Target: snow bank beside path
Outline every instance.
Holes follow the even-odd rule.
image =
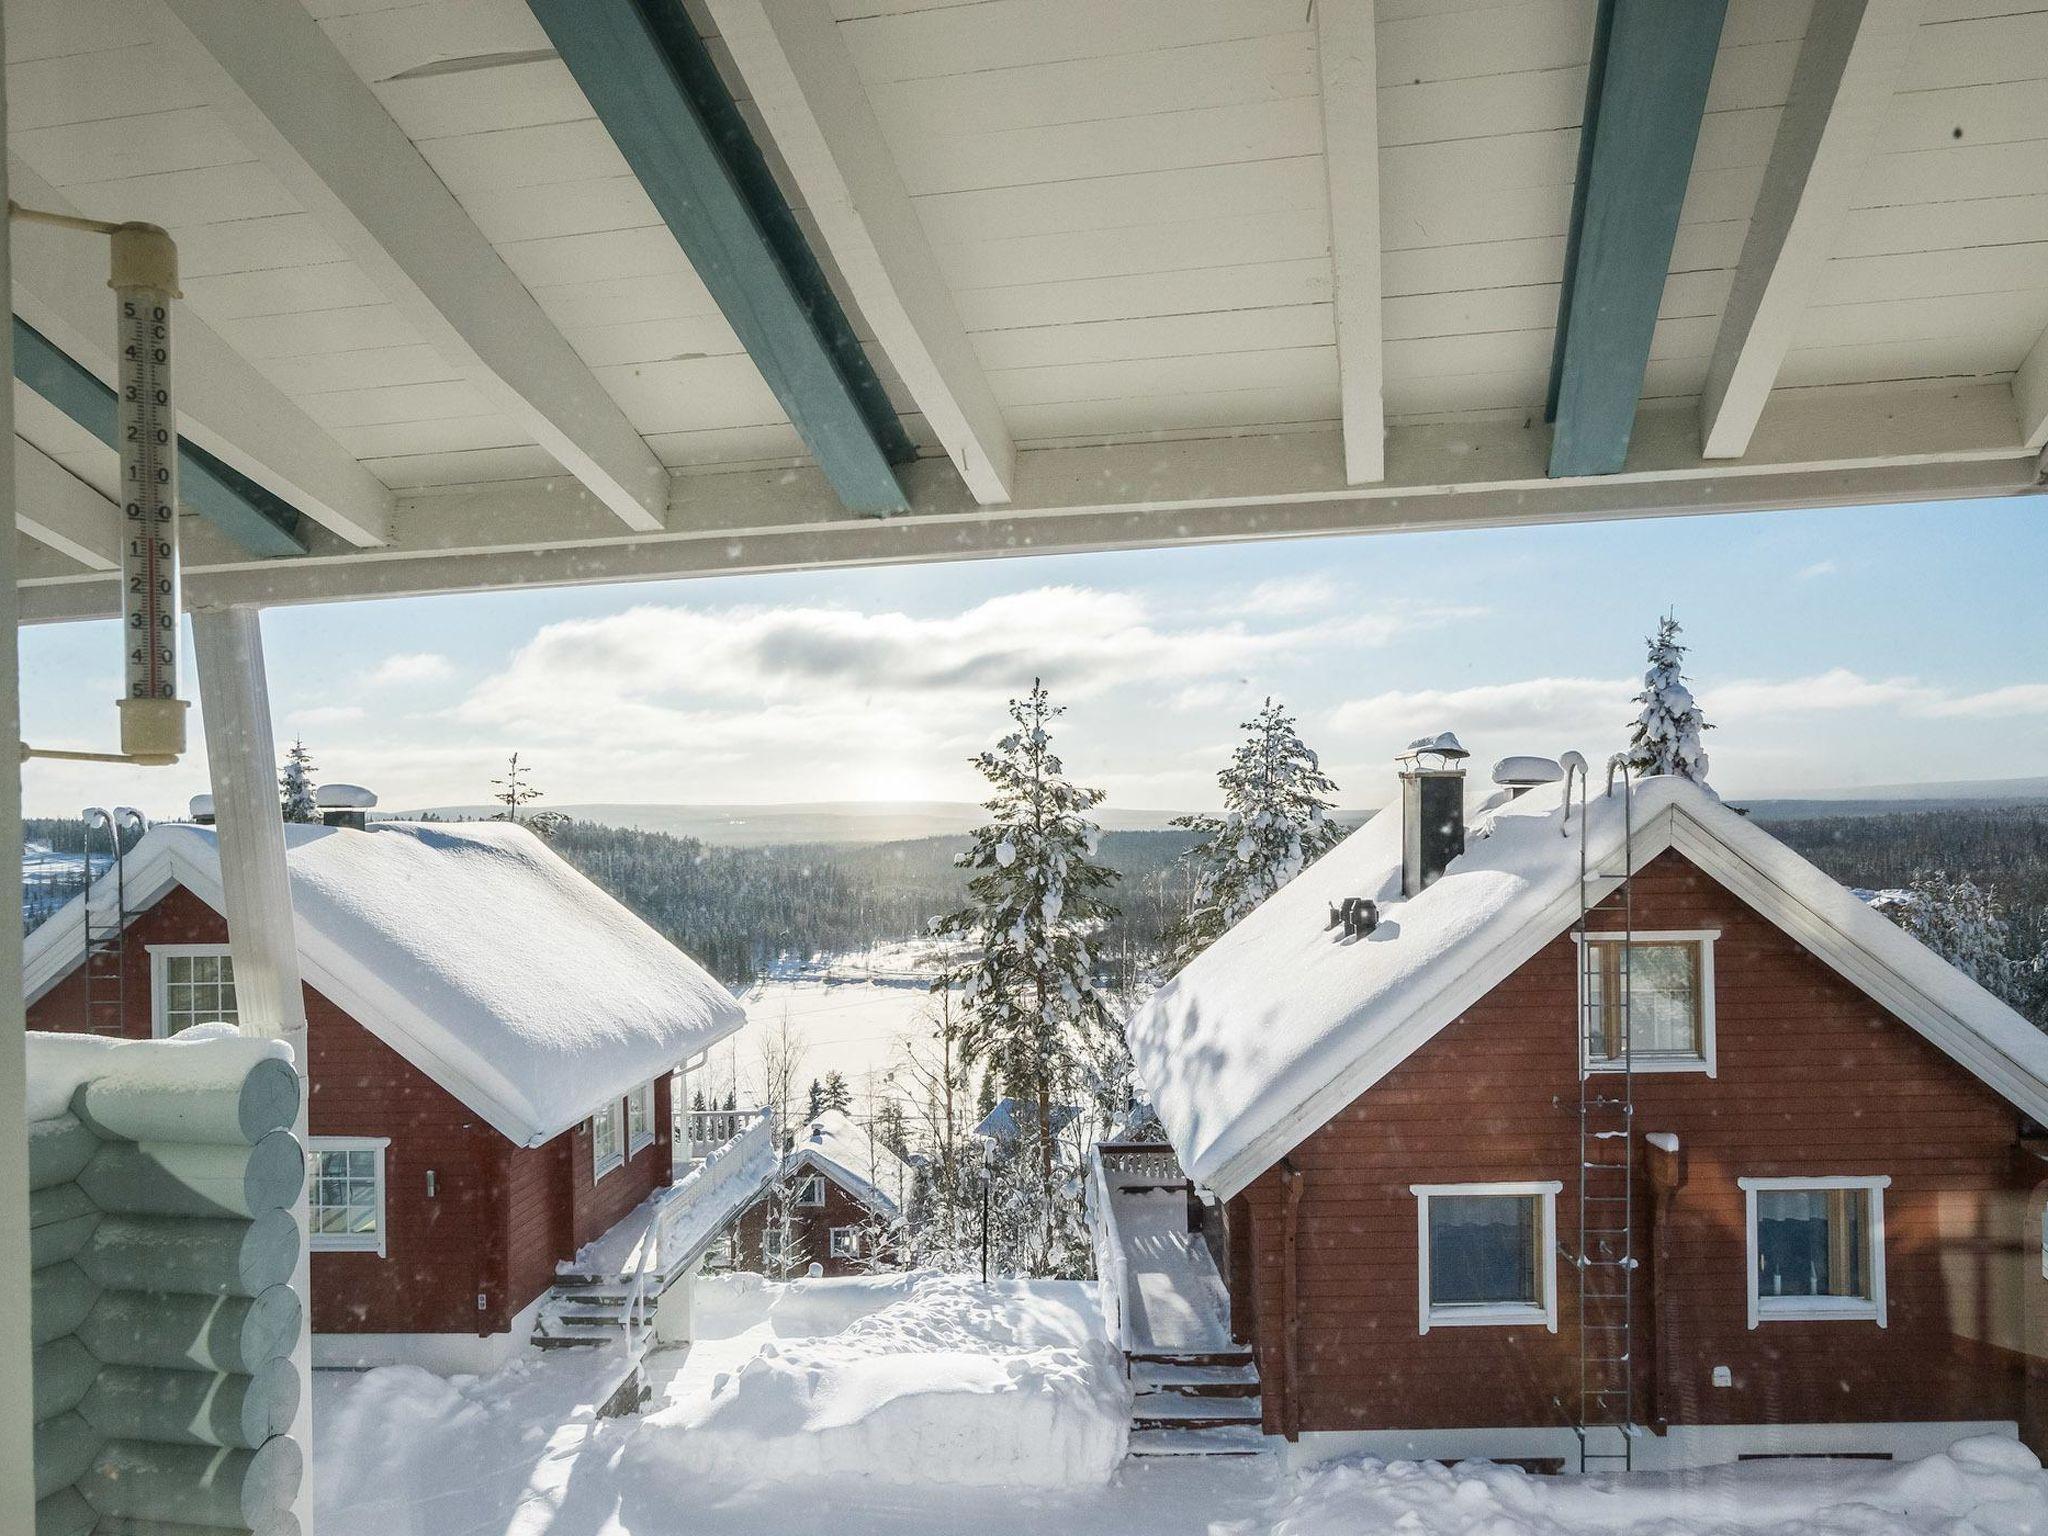
[[[689,1482],[750,1483],[769,1477],[856,1477],[889,1482],[1051,1488],[1105,1483],[1123,1456],[1130,1404],[1114,1352],[1102,1336],[1090,1286],[1065,1282],[981,1286],[957,1276],[921,1274],[872,1280],[726,1287],[703,1304],[707,1325],[729,1327],[752,1311],[762,1338],[757,1352],[713,1381],[708,1398],[676,1400],[646,1417],[621,1455],[622,1472],[659,1470]]]
[[[1960,1441],[1945,1454],[1897,1464],[1809,1460],[1747,1463],[1677,1474],[1637,1474],[1624,1478],[1533,1477],[1517,1468],[1484,1463],[1338,1462],[1303,1473],[1277,1514],[1271,1536],[1538,1536],[1733,1536],[2044,1536],[2048,1531],[2048,1478],[2034,1454],[2016,1440],[1988,1437]]]

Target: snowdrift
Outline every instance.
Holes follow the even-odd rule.
[[[886,1481],[1050,1488],[1104,1483],[1123,1457],[1130,1405],[1115,1354],[1101,1334],[1090,1287],[1080,1283],[1001,1284],[985,1288],[957,1276],[921,1274],[887,1279],[731,1286],[704,1307],[705,1322],[729,1327],[751,1312],[762,1339],[756,1353],[714,1381],[708,1400],[678,1402],[645,1418],[622,1454],[621,1471],[665,1472],[681,1486],[823,1476]]]
[[[2048,1531],[2048,1479],[2036,1455],[2016,1440],[1983,1436],[1958,1442],[1943,1454],[1898,1464],[1802,1460],[1748,1463],[1674,1474],[1637,1474],[1624,1478],[1533,1477],[1513,1466],[1343,1460],[1302,1473],[1271,1529],[1272,1536],[1356,1536],[1362,1532],[1399,1532],[1403,1536],[1714,1536],[2039,1536]]]

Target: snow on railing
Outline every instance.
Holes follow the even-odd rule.
[[[686,1135],[691,1157],[700,1158],[739,1137],[760,1111],[752,1109],[695,1109],[685,1112]]]
[[[1131,1348],[1126,1306],[1129,1284],[1128,1265],[1110,1191],[1103,1147],[1099,1144],[1091,1150],[1087,1201],[1087,1219],[1096,1265],[1098,1297],[1109,1341],[1121,1352]]]
[[[630,1278],[622,1314],[626,1356],[637,1366],[654,1336],[653,1308],[680,1268],[689,1264],[740,1206],[771,1179],[779,1165],[777,1117],[771,1108],[709,1112],[727,1121],[734,1133],[664,1193]]]

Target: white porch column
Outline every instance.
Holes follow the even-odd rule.
[[[209,763],[238,1014],[244,1034],[285,1040],[291,1047],[302,1079],[294,1132],[303,1146],[307,1140],[307,1026],[292,916],[274,744],[257,609],[251,606],[193,611],[192,618],[200,700]],[[303,1188],[294,1208],[302,1240],[292,1282],[305,1308],[305,1325],[292,1353],[302,1390],[292,1432],[307,1460],[295,1508],[302,1536],[312,1536],[311,1298],[307,1192]]]
[[[30,1289],[24,1017],[21,927],[10,917],[0,928],[0,1295],[11,1299],[0,1312],[0,1412],[0,1531],[30,1531],[35,1524],[30,1381],[32,1358],[28,1298]],[[0,561],[0,748],[0,849],[8,850],[0,889],[17,911],[21,900],[21,870],[13,851],[21,846],[20,741],[15,518],[14,432],[11,390],[0,390]],[[0,341],[0,378],[12,379],[11,327]],[[0,291],[12,292],[6,240],[0,238]],[[0,150],[6,138],[4,87],[0,85]],[[5,156],[0,154],[0,191],[5,185]]]

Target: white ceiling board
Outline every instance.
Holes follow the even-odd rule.
[[[256,363],[258,370],[287,393],[301,397],[317,396],[321,392],[364,389],[384,386],[457,381],[458,375],[434,349],[420,342],[405,346],[269,358]]]
[[[463,205],[486,238],[502,245],[525,240],[662,226],[661,217],[636,179],[622,170],[617,174],[567,184],[557,183],[541,187],[507,187],[470,193]]]
[[[213,320],[214,329],[251,360],[311,354],[335,354],[362,349],[398,348],[418,342],[418,332],[394,305],[382,302],[356,306]]]
[[[591,107],[560,58],[505,63],[492,68],[401,79],[373,79],[369,82],[393,117],[416,142],[458,135],[527,127],[591,117]]]
[[[426,384],[318,392],[297,397],[301,406],[332,428],[482,415],[487,412],[489,403],[472,384],[462,381],[445,381]]]
[[[1276,308],[1227,310],[976,332],[972,341],[986,368],[1007,369],[1133,359],[1197,356],[1272,348],[1326,347],[1336,344],[1331,305],[1326,302]]]
[[[531,440],[515,423],[500,415],[488,414],[379,423],[335,428],[334,436],[363,460],[445,453],[455,454],[479,449],[513,447],[529,444]]]
[[[416,147],[458,200],[476,193],[614,178],[628,173],[625,161],[602,124],[591,116],[579,120],[423,141]]]
[[[1314,263],[1327,271],[1328,230],[1325,210],[1302,208],[1283,213],[1243,216],[1228,214],[1147,225],[960,241],[933,248],[957,295],[968,290],[1019,291],[1031,287],[1172,272],[1216,271],[1281,262]]]
[[[1331,283],[1328,259],[1313,259],[1027,284],[1010,287],[962,289],[957,294],[964,323],[972,334],[1041,327],[1146,319],[1157,316],[1200,315],[1228,311],[1274,311],[1330,301]]]
[[[376,8],[331,15],[314,10],[325,33],[362,79],[374,85],[406,72],[486,56],[548,49],[550,40],[522,0],[431,0],[402,7]]]
[[[329,264],[346,260],[346,252],[305,213],[294,213],[190,227],[178,239],[178,260],[181,280],[234,273]]]
[[[308,311],[344,309],[378,305],[386,298],[381,288],[351,260],[318,265],[276,268],[194,277],[183,283],[186,300],[211,321],[227,321],[262,316],[295,315]]]
[[[365,466],[395,490],[414,490],[427,487],[535,478],[561,472],[551,456],[534,444],[436,453],[420,456],[365,459]]]
[[[234,165],[255,160],[209,105],[141,115],[127,115],[23,131],[10,130],[10,148],[34,165],[47,181],[62,189],[77,183]]]
[[[9,8],[10,60],[7,83],[7,109],[10,134],[126,114],[152,114],[206,106],[204,91],[178,73],[162,68],[160,52],[146,43],[105,52],[76,54],[17,62],[12,61],[13,6]]]
[[[1050,182],[917,198],[918,211],[935,244],[1066,231],[1113,229],[1188,220],[1210,209],[1228,209],[1235,214],[1272,214],[1325,209],[1320,154],[1254,164],[1220,165],[1185,170],[1099,178],[1078,182]]]

